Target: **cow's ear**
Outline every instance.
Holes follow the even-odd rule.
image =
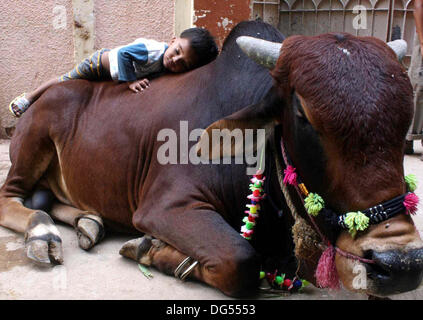
[[[204,130],[197,145],[197,155],[202,158],[207,158],[211,160],[226,157],[237,157],[242,155],[247,152],[254,152],[261,147],[277,120],[277,116],[268,103],[269,102],[266,98],[264,101],[258,104],[249,106],[227,117],[213,123]]]

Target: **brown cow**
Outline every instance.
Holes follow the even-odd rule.
[[[236,46],[235,39],[243,35],[258,36],[281,44],[283,38],[274,28],[259,22],[244,22],[236,27],[226,41],[221,54],[215,62],[186,74],[165,76],[152,81],[150,89],[142,96],[129,93],[124,86],[106,82],[96,83],[79,80],[62,83],[49,89],[20,120],[10,145],[11,168],[6,181],[0,190],[0,225],[24,233],[28,257],[42,264],[62,263],[61,238],[50,216],[76,226],[81,248],[88,249],[101,240],[104,224],[147,234],[123,245],[121,254],[170,274],[174,273],[203,281],[231,296],[240,296],[256,291],[258,284],[258,273],[261,268],[282,267],[293,253],[291,229],[294,222],[278,181],[280,152],[279,142],[282,137],[292,161],[309,189],[322,195],[328,206],[341,213],[365,209],[405,193],[402,162],[405,136],[412,117],[412,91],[407,76],[390,48],[378,39],[329,34],[317,37],[291,37],[286,40],[273,72],[274,86],[267,70],[248,59]],[[250,243],[239,235],[249,183],[245,164],[160,164],[157,156],[162,143],[156,138],[164,127],[178,132],[181,120],[188,121],[189,128],[266,128],[266,196],[254,238]],[[368,293],[383,295],[416,288],[422,277],[422,243],[410,217],[401,213],[360,233],[353,239],[346,230],[333,235],[320,219],[319,228],[345,252],[373,259],[375,265],[370,266]],[[23,200],[39,189],[51,190],[58,201],[48,214],[35,205],[35,195],[30,209],[23,206]],[[345,287],[352,289],[354,261],[337,254],[336,265]],[[295,195],[294,202],[300,215],[309,220]],[[265,64],[273,66],[275,61],[265,58]],[[307,277],[314,282],[312,274]]]

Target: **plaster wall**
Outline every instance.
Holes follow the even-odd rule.
[[[174,19],[175,2],[172,0],[125,0],[124,2],[116,0],[95,0],[94,10],[96,22],[95,34],[96,38],[95,45],[96,49],[105,48],[109,48],[125,44],[131,42],[140,37],[151,38],[160,41],[169,41],[174,35]]]
[[[1,127],[13,126],[16,121],[11,115],[9,117],[8,104],[13,98],[23,92],[34,89],[44,81],[56,75],[60,75],[73,67],[74,63],[72,16],[72,0],[50,0],[36,1],[14,0],[1,0],[0,5],[0,105]]]

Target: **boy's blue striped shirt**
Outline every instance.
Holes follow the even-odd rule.
[[[112,49],[109,54],[110,70],[112,79],[122,81],[134,81],[138,79],[143,78],[150,74],[164,71],[163,61],[162,57],[168,46],[165,42],[160,42],[153,40],[143,38],[139,38],[129,45],[122,46]]]

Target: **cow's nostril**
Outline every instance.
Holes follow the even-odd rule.
[[[375,263],[366,263],[365,265],[368,277],[373,280],[385,280],[385,281],[391,277],[391,273],[389,269],[384,265],[378,264],[376,260]],[[364,258],[369,260],[373,260],[373,250],[369,250],[364,253]]]
[[[382,252],[378,252],[370,250],[365,253],[365,258],[373,260],[376,263],[370,264],[366,264],[366,268],[368,277],[373,280],[378,292],[384,295],[403,292],[412,290],[418,287],[422,280],[423,274],[423,249],[413,249],[405,252],[398,250],[391,250]]]
[[[370,279],[377,280],[387,280],[391,277],[391,273],[387,270],[376,264],[368,264],[364,265],[366,266],[367,275]]]
[[[372,260],[373,256],[373,250],[366,250],[363,255],[363,259],[364,258],[368,260]]]

